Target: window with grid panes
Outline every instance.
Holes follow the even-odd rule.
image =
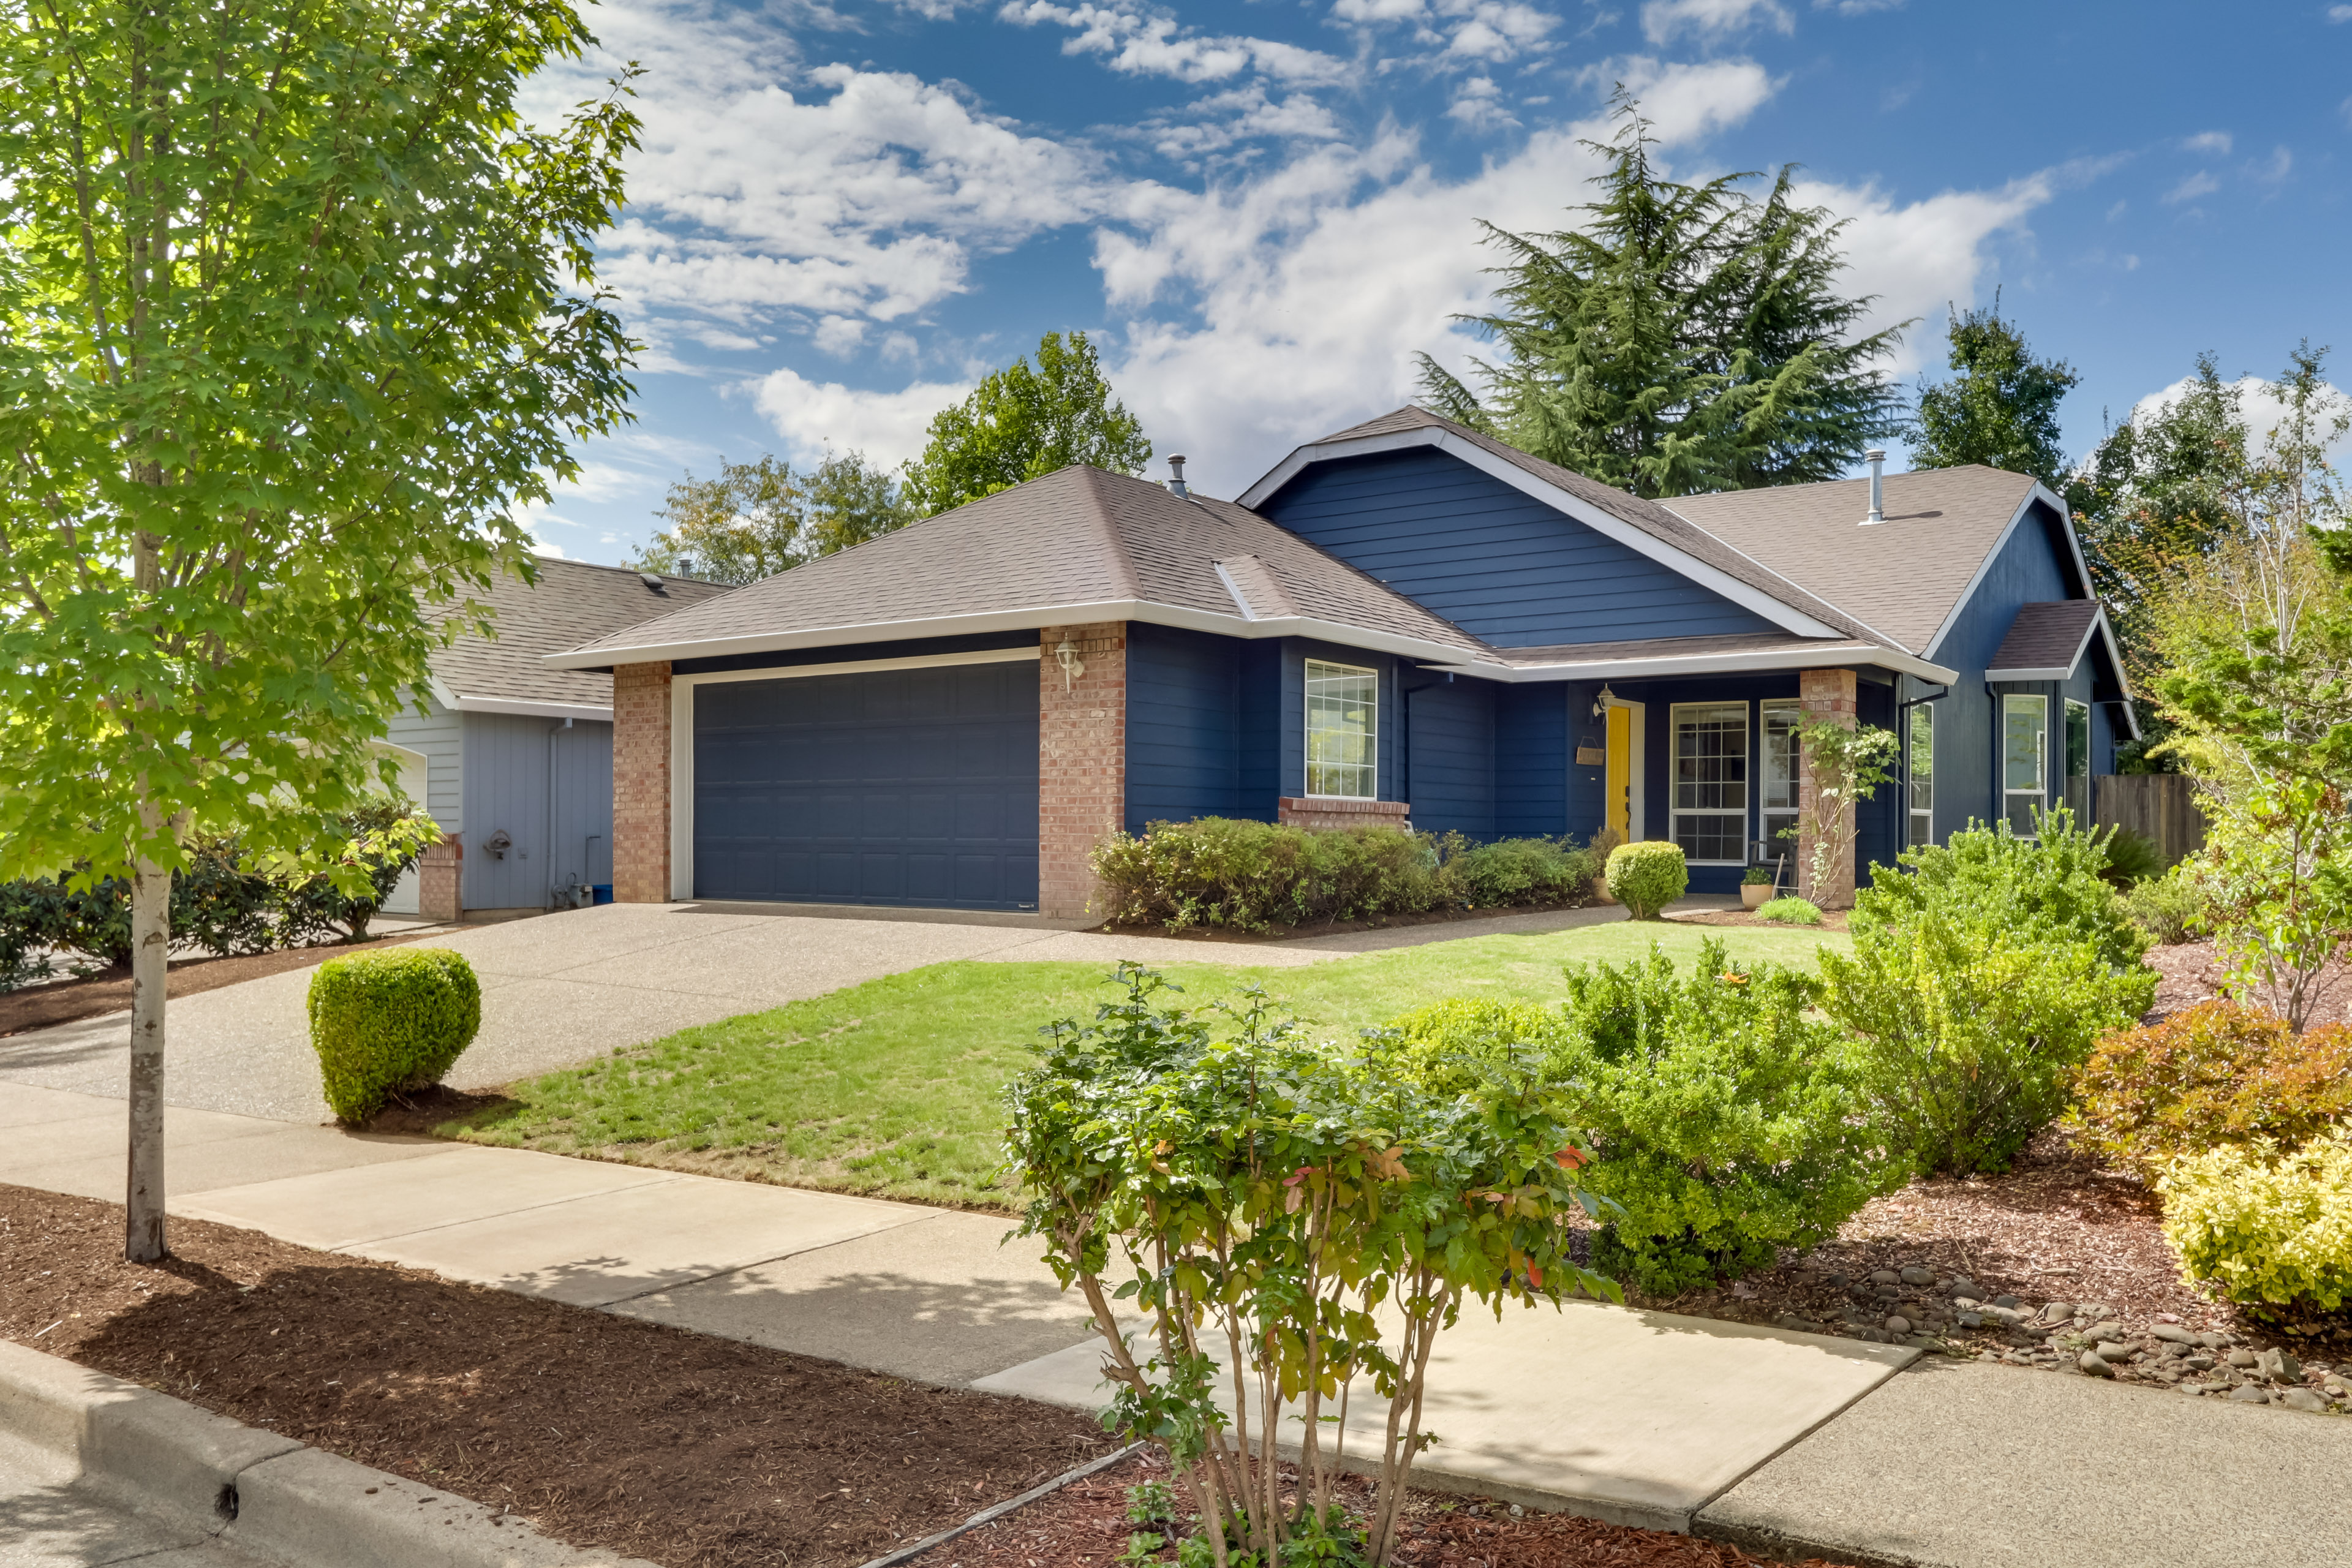
[[[1766,847],[1764,859],[1769,862],[1783,855],[1796,857],[1799,812],[1800,749],[1797,733],[1805,715],[1801,704],[1771,702],[1761,707],[1763,778],[1760,805],[1760,836]]]
[[[1745,702],[1675,705],[1673,710],[1673,746],[1670,805],[1673,838],[1692,863],[1742,863],[1746,861],[1748,796],[1748,706]]]
[[[1924,703],[1910,709],[1906,773],[1908,805],[1908,846],[1916,847],[1934,843],[1933,819],[1935,760],[1934,755],[1935,731],[1933,708]]]
[[[1377,671],[1310,659],[1305,665],[1307,794],[1311,796],[1377,799]]]

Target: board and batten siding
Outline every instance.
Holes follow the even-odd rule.
[[[445,835],[455,836],[464,831],[463,790],[463,716],[427,696],[425,700],[429,712],[423,716],[406,708],[388,727],[385,739],[394,744],[424,754],[427,761],[425,808]]]
[[[612,725],[585,720],[564,729],[562,720],[468,712],[464,719],[464,820],[469,824],[462,870],[463,902],[467,909],[547,908],[554,889],[573,882],[609,881],[612,826]],[[484,846],[501,829],[511,842],[500,858]]]
[[[1499,647],[1534,647],[1662,637],[1771,631],[1772,623],[1448,454],[1419,448],[1320,463],[1307,469],[1259,509],[1276,521],[1474,634]]]

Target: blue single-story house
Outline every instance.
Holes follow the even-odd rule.
[[[757,900],[1084,912],[1093,888],[1086,856],[1107,830],[1212,815],[1328,825],[1379,819],[1475,837],[1602,833],[1682,844],[1698,891],[1723,891],[1790,849],[1809,780],[1790,731],[1808,714],[1850,717],[1902,737],[1900,774],[1860,810],[1860,865],[1979,821],[2069,800],[2087,817],[2089,784],[2134,722],[2122,663],[2062,502],[2033,479],[1977,466],[1651,502],[1598,483],[1412,406],[1299,447],[1233,502],[1160,484],[1080,467],[1066,469],[547,659],[551,667],[614,676],[615,881],[622,900]],[[1851,888],[1852,866],[1818,893],[1834,903]]]

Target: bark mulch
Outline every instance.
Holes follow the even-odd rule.
[[[1079,1414],[1017,1400],[920,1385],[802,1357],[445,1279],[416,1269],[314,1251],[238,1229],[184,1219],[171,1222],[174,1258],[155,1268],[124,1263],[121,1206],[0,1184],[0,1335],[381,1468],[515,1512],[554,1538],[681,1568],[855,1565],[958,1522],[1113,1447],[1096,1423]]]
[[[1781,1568],[1726,1544],[1677,1534],[1622,1527],[1566,1514],[1515,1512],[1503,1505],[1415,1490],[1404,1505],[1405,1526],[1394,1561],[1401,1568]],[[1087,1568],[1124,1562],[1130,1537],[1150,1528],[1129,1521],[1128,1491],[1142,1482],[1170,1480],[1165,1456],[1149,1449],[928,1552],[913,1561],[913,1568]],[[1370,1483],[1349,1477],[1339,1488],[1345,1501],[1360,1511],[1370,1503]],[[1165,1546],[1146,1562],[1174,1562],[1175,1551]],[[1811,1558],[1801,1568],[1836,1568]]]
[[[130,1009],[133,986],[129,967],[110,967],[87,975],[41,983],[0,996],[0,1037]],[[336,943],[227,957],[182,958],[170,963],[166,994],[174,999],[279,973],[309,967],[352,952],[418,940],[415,935],[377,935],[359,944]]]

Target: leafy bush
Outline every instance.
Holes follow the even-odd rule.
[[[1975,827],[1954,832],[1947,843],[1905,849],[1896,858],[1910,876],[1899,876],[1874,864],[1870,887],[1859,892],[1850,927],[1859,942],[1874,931],[1900,931],[1932,910],[1951,918],[2000,928],[2020,941],[2087,942],[2109,967],[2122,969],[2138,964],[2148,940],[2127,917],[2117,894],[2099,875],[2105,864],[2103,836],[2080,830],[2063,806],[2038,815],[2038,838],[2017,836],[2004,819],[1990,828]]]
[[[1822,914],[1819,907],[1805,899],[1785,896],[1768,900],[1755,911],[1760,920],[1779,923],[1816,926],[1822,922]]]
[[[2127,889],[2162,876],[2168,868],[2156,840],[2131,828],[2119,826],[2111,829],[2102,841],[2106,861],[2101,874],[2110,882]]]
[[[2175,945],[2189,940],[2204,909],[2205,895],[2191,868],[2185,862],[2162,874],[2135,882],[2121,897],[2125,916],[2157,945]]]
[[[308,990],[310,1040],[320,1060],[324,1097],[339,1121],[357,1125],[374,1114],[393,1094],[436,1083],[473,1039],[480,1024],[480,989],[466,959],[447,949],[403,947],[331,959],[319,967]]]
[[[1771,868],[1758,866],[1748,868],[1742,879],[1742,886],[1771,886],[1777,882],[1777,874]]]
[[[2280,1018],[2226,1000],[2213,999],[2151,1026],[2116,1032],[2101,1038],[2076,1077],[2074,1121],[2100,1152],[2151,1176],[2172,1158],[2262,1140],[2299,1146],[2352,1113],[2352,1027],[2331,1024],[2297,1036]]]
[[[1379,918],[1441,910],[1577,902],[1590,895],[1595,857],[1565,838],[1518,838],[1477,845],[1458,835],[1413,834],[1388,825],[1317,831],[1297,826],[1210,816],[1183,823],[1153,822],[1140,837],[1116,833],[1095,849],[1091,864],[1104,885],[1108,919],[1116,923],[1263,931],[1272,926]]]
[[[1803,973],[1765,964],[1745,971],[1729,963],[1721,942],[1708,941],[1686,974],[1654,947],[1646,960],[1625,965],[1572,965],[1565,972],[1567,1000],[1557,1009],[1465,999],[1434,1004],[1399,1019],[1392,1058],[1398,1076],[1456,1091],[1484,1075],[1503,1079],[1531,1071],[1559,1098],[1564,1119],[1591,1128],[1595,1163],[1583,1175],[1587,1188],[1622,1205],[1601,1232],[1592,1260],[1604,1272],[1631,1275],[1646,1292],[1665,1297],[1771,1262],[1778,1248],[1822,1241],[1871,1197],[1901,1185],[1908,1167],[1884,1148],[1885,1139],[1852,1115],[1860,1088],[1847,1046],[1836,1030],[1808,1016],[1817,987]],[[1433,1064],[1447,1064],[1464,1078],[1445,1080]]]
[[[1609,854],[1604,877],[1610,893],[1625,906],[1630,915],[1638,920],[1656,919],[1664,908],[1682,897],[1688,889],[1688,873],[1685,857],[1679,846],[1660,840],[1622,844]]]
[[[1940,909],[1858,932],[1852,956],[1822,950],[1823,1009],[1855,1037],[1863,1080],[1877,1119],[1929,1171],[1956,1173],[2003,1169],[2028,1140],[2064,1109],[2073,1075],[2100,1035],[2127,1024],[2150,1006],[2158,976],[2141,964],[2119,972],[2090,942],[2045,936],[2029,941],[1994,919],[1960,920]]]
[[[2352,1296],[2352,1130],[2340,1128],[2284,1156],[2267,1140],[2244,1148],[2228,1144],[2174,1163],[2159,1181],[2166,1237],[2180,1255],[2186,1274],[2241,1303],[2275,1307],[2314,1307],[2332,1313]]]
[[[1008,1086],[1007,1159],[1026,1196],[1021,1235],[1043,1238],[1057,1278],[1082,1291],[1100,1333],[1114,1398],[1105,1423],[1129,1438],[1162,1443],[1204,1517],[1207,1530],[1255,1561],[1389,1561],[1413,1458],[1432,1437],[1419,1427],[1427,1368],[1438,1336],[1465,1303],[1557,1302],[1577,1287],[1614,1295],[1614,1287],[1563,1257],[1565,1206],[1582,1203],[1573,1173],[1584,1155],[1533,1079],[1480,1075],[1475,1090],[1434,1093],[1381,1061],[1314,1046],[1257,995],[1223,1013],[1234,1027],[1219,1038],[1206,1017],[1165,1005],[1161,977],[1122,964],[1126,998],[1097,1008],[1094,1023],[1057,1022],[1045,1062]],[[1359,1377],[1388,1408],[1377,1489],[1360,1557],[1332,1496],[1339,1454],[1324,1442],[1324,1422]],[[1296,1402],[1300,1479],[1296,1510],[1277,1505],[1273,1437],[1289,1430],[1284,1404]],[[1129,1300],[1149,1325],[1130,1341],[1114,1315],[1113,1300]],[[1219,1391],[1241,1385],[1245,1369],[1253,1397],[1228,1413]],[[1228,1379],[1215,1356],[1245,1358]]]

